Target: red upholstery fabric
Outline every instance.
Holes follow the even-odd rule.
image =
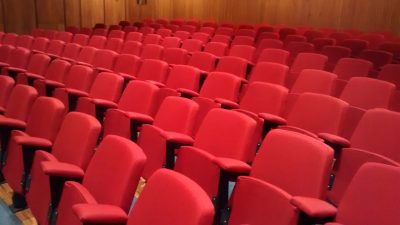
[[[145,59],[143,61],[139,71],[138,70],[137,78],[141,80],[149,80],[156,81],[162,83],[164,83],[166,80],[168,72],[168,64],[165,62],[160,60],[152,59]]]
[[[372,224],[396,224],[400,219],[397,210],[399,207],[399,194],[396,190],[400,187],[400,171],[399,167],[395,167],[379,164],[369,163],[362,166],[353,179],[343,198],[343,199],[338,208],[338,213],[336,219],[338,223],[359,225],[371,223]]]
[[[193,52],[188,62],[188,65],[196,67],[201,70],[206,72],[210,72],[213,71],[216,65],[216,60],[217,60],[216,56],[210,53],[206,52]]]
[[[184,225],[189,223],[195,225],[209,225],[213,223],[214,209],[212,204],[209,198],[201,188],[194,182],[181,174],[168,170],[163,169],[156,172],[149,180],[146,186],[131,212],[127,225],[155,225],[163,223],[167,224]],[[158,216],[148,216],[150,212]],[[160,207],[154,208],[155,204]]]
[[[33,105],[28,118],[25,132],[13,131],[11,137],[12,140],[9,145],[7,150],[8,154],[6,164],[3,168],[3,173],[7,181],[15,192],[23,194],[23,191],[20,183],[20,179],[22,175],[24,161],[22,156],[23,146],[26,146],[39,148],[51,146],[59,130],[63,118],[65,114],[65,108],[61,102],[56,99],[47,97],[39,97]],[[39,142],[18,142],[19,136],[24,136],[24,139],[29,140],[39,140]],[[45,146],[41,146],[44,142]]]
[[[139,147],[128,139],[110,135],[104,138],[91,161],[86,171],[82,184],[71,182],[65,184],[59,207],[59,211],[57,225],[70,224],[80,224],[79,219],[74,215],[72,206],[79,203],[100,204],[107,204],[116,206],[122,208],[127,214],[134,192],[141,174],[146,158]],[[113,189],[111,192],[108,187],[112,183]]]
[[[305,69],[301,71],[292,88],[290,92],[300,94],[300,93],[309,92],[330,95],[333,93],[336,83],[337,75],[333,73],[327,72],[322,70],[312,69]]]
[[[185,145],[192,142],[191,137],[193,131],[193,127],[198,110],[198,105],[191,100],[177,97],[167,97],[161,105],[154,119],[153,125],[144,125],[141,130],[138,143],[143,150],[147,157],[147,161],[143,173],[143,177],[148,178],[154,173],[154,171],[162,167],[165,162],[166,150],[166,145],[167,141],[174,143]]]
[[[221,109],[212,109],[204,119],[195,137],[195,141],[193,145],[195,149],[188,147],[181,148],[178,153],[175,170],[180,172],[190,177],[202,186],[210,196],[215,196],[218,185],[219,169],[217,165],[213,163],[214,159],[221,157],[234,159],[246,162],[250,161],[249,154],[252,150],[253,137],[257,124],[255,120],[241,113],[233,111],[229,111]]]
[[[333,160],[333,150],[322,142],[311,137],[295,132],[276,129],[272,131],[267,135],[262,144],[258,154],[255,158],[250,176],[271,183],[284,190],[292,195],[304,196],[316,198],[324,198],[327,192],[326,187]],[[303,179],[307,179],[306,183]]]
[[[291,197],[288,193],[271,184],[255,178],[249,177],[239,177],[238,181],[235,187],[234,193],[231,200],[232,208],[231,214],[228,225],[239,225],[243,224],[262,225],[267,223],[277,225],[293,225],[297,224],[298,214],[297,210],[293,205],[289,204]]]
[[[286,66],[278,63],[272,62],[268,62],[264,61],[266,62],[260,62],[256,64],[253,68],[249,77],[249,82],[253,82],[255,81],[271,83],[282,85],[284,85],[289,68]]]
[[[238,57],[232,56],[226,56],[220,58],[217,66],[215,70],[215,71],[220,72],[230,73],[235,75],[241,78],[246,78],[248,66],[248,61],[244,59]]]
[[[59,132],[54,142],[52,150],[52,154],[42,151],[38,151],[35,156],[32,168],[31,177],[32,182],[26,197],[31,210],[37,219],[42,224],[47,224],[47,211],[50,200],[50,188],[49,179],[42,167],[41,164],[46,163],[53,167],[53,172],[60,171],[60,175],[65,175],[64,172],[69,172],[68,168],[72,168],[74,172],[74,177],[82,177],[85,170],[94,152],[94,150],[100,130],[100,124],[96,119],[88,115],[76,112],[72,112],[67,114],[62,124]]]

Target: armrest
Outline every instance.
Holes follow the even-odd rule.
[[[286,125],[287,123],[286,119],[283,118],[279,116],[267,113],[259,113],[258,116],[263,119],[264,119],[266,123],[271,123],[275,125],[276,126],[282,125]]]
[[[27,71],[26,70],[21,68],[13,67],[9,67],[7,68],[10,72],[11,71],[19,73],[23,73]]]
[[[335,149],[339,149],[346,148],[350,147],[350,141],[345,138],[341,137],[340,136],[328,133],[320,133],[319,132],[318,137],[324,140],[324,142]]]
[[[39,79],[44,79],[44,76],[38,74],[27,72],[25,72],[26,76],[30,78]]]
[[[332,205],[324,201],[319,199],[306,197],[294,196],[291,200],[291,204],[292,204],[298,208],[303,212],[310,217],[315,218],[322,218],[335,217],[337,212],[337,209]]]
[[[49,80],[45,80],[45,82],[44,80],[45,84],[51,86],[55,88],[60,87],[65,87],[65,84],[62,83],[57,81]]]
[[[125,79],[131,80],[135,80],[137,78],[133,75],[132,75],[124,73],[119,73],[117,74],[121,76]]]
[[[235,102],[225,99],[221,98],[217,98],[215,99],[214,100],[214,101],[220,104],[221,104],[222,108],[229,109],[235,109],[239,108],[239,104]]]
[[[146,80],[146,81],[151,83],[157,86],[158,87],[162,88],[165,87],[165,83],[164,85],[163,83],[151,80]]]
[[[79,219],[83,224],[125,224],[128,218],[128,216],[122,209],[118,207],[113,205],[99,204],[75,204],[72,208],[74,213]]]
[[[106,68],[100,67],[98,67],[94,68],[100,72],[114,72],[111,70]]]
[[[56,161],[43,161],[45,162],[41,162],[41,167],[44,173],[49,176],[60,177],[75,179],[77,178],[79,179],[83,178],[84,174],[84,171],[79,167],[75,165],[67,163],[64,163]]]
[[[84,91],[79,90],[70,88],[66,88],[66,91],[70,94],[80,97],[87,97],[88,95],[88,93]]]
[[[251,166],[244,162],[239,160],[228,158],[217,157],[214,159],[214,163],[215,163],[221,168],[226,171],[230,173],[235,173],[241,175],[247,175],[249,174],[251,170]]]
[[[176,132],[170,132],[164,131],[163,130],[162,135],[168,142],[172,142],[176,144],[183,145],[191,145],[194,143],[194,139],[188,135]]]
[[[118,106],[115,102],[107,100],[101,99],[91,99],[91,100],[95,105],[100,106],[107,108],[117,108]]]
[[[290,126],[284,125],[285,126],[280,126],[279,129],[281,129],[295,132],[303,134],[319,140],[321,139],[316,135],[316,134],[304,129],[294,126]]]
[[[26,136],[16,136],[14,140],[15,140],[17,144],[25,146],[31,146],[41,148],[49,148],[52,146],[52,142],[46,139],[36,137]]]
[[[26,127],[26,122],[19,120],[2,116],[1,118],[0,116],[0,126],[11,127],[9,128],[16,129],[25,129]]]
[[[176,90],[180,93],[181,93],[182,96],[186,96],[191,98],[194,97],[198,97],[199,95],[200,94],[192,90],[184,88],[179,88]]]
[[[257,114],[247,110],[243,109],[242,109],[238,108],[240,109],[235,109],[233,110],[244,114],[256,120],[259,120],[260,118]]]
[[[153,123],[154,119],[151,116],[144,114],[133,112],[126,112],[121,110],[115,109],[111,109],[119,111],[129,118],[131,120],[138,121],[142,123],[149,123],[149,124]]]

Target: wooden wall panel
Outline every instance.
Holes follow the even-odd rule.
[[[46,0],[35,0],[36,3],[38,27],[46,29],[64,30],[65,20],[64,0],[54,0],[50,1]]]
[[[64,0],[65,8],[65,25],[68,26],[73,26],[80,27],[81,25],[81,0]]]
[[[400,0],[387,0],[383,1],[373,0],[279,0],[147,0],[148,5],[137,5],[136,0],[0,0],[0,30],[3,26],[7,31],[27,33],[36,25],[36,20],[40,27],[58,29],[62,29],[64,25],[69,26],[81,26],[90,27],[99,22],[110,24],[115,24],[122,20],[139,21],[145,18],[160,18],[171,19],[175,18],[207,20],[213,20],[217,22],[252,23],[256,24],[265,23],[275,25],[322,27],[333,27],[341,29],[356,28],[367,31],[390,31],[400,34],[400,15],[398,11],[400,4]],[[1,6],[4,12],[1,16]]]
[[[110,0],[81,0],[81,25],[84,27],[92,27],[97,23],[104,23],[105,21],[105,6],[104,2]]]
[[[5,31],[8,32],[13,32],[22,34],[25,33],[29,33],[36,25],[36,15],[35,4],[34,0],[3,0],[4,23]]]
[[[4,22],[3,17],[4,19],[3,8],[3,3],[4,2],[0,1],[0,31],[4,31]]]
[[[108,24],[117,24],[120,22],[118,21],[125,20],[126,18],[126,13],[125,8],[126,10],[126,4],[125,6],[126,1],[124,0],[105,0],[105,23]]]

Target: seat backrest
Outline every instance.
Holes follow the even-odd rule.
[[[181,44],[181,39],[177,37],[169,37],[169,36],[164,38],[161,44],[164,48],[179,48]]]
[[[50,61],[50,57],[44,54],[35,54],[31,56],[28,64],[26,70],[27,72],[41,75],[45,72],[48,66]]]
[[[168,64],[165,62],[160,60],[154,59],[144,59],[137,75],[137,78],[143,80],[150,80],[159,82],[164,83],[166,80],[168,73]]]
[[[363,59],[349,58],[341,58],[337,63],[333,71],[333,73],[337,74],[339,79],[347,80],[351,78],[352,77],[356,77],[367,76],[370,70],[372,69],[373,65],[372,63],[368,61]]]
[[[343,32],[334,32],[332,33],[328,36],[334,39],[335,39],[338,44],[342,42],[347,39],[351,38],[350,34]]]
[[[334,46],[336,44],[336,40],[332,38],[314,38],[311,43],[314,45],[316,52],[321,52],[322,49],[326,46]],[[346,57],[348,57],[347,55]]]
[[[287,35],[284,40],[285,47],[287,45],[291,42],[306,42],[307,40],[307,38],[305,36],[296,34],[297,35],[291,34],[292,35]]]
[[[10,45],[1,45],[0,48],[0,62],[7,63],[9,62],[9,57],[11,53],[15,47]]]
[[[240,109],[243,109],[252,112],[256,114],[261,113],[268,113],[276,115],[279,115],[286,100],[288,94],[288,90],[282,86],[268,83],[260,82],[251,82],[247,88],[245,93],[242,98],[240,102]]]
[[[225,43],[216,42],[212,41],[213,42],[210,42],[205,45],[204,52],[207,52],[212,54],[218,57],[221,57],[226,55],[227,53],[228,45]]]
[[[76,112],[69,112],[65,117],[62,123],[59,131],[52,148],[52,154],[56,157],[58,161],[65,163],[69,163],[77,166],[85,170],[89,162],[95,151],[94,152],[98,138],[100,132],[101,126],[96,118],[87,114]]]
[[[88,92],[94,80],[95,76],[95,74],[92,68],[85,66],[77,65],[73,65],[68,72],[65,77],[65,79],[64,83],[67,88],[71,88],[83,91]]]
[[[176,37],[180,38],[182,41],[190,38],[190,33],[186,31],[179,30],[175,32],[173,36]]]
[[[255,50],[256,50],[255,47],[246,45],[234,45],[236,46],[232,46],[228,54],[230,56],[234,56],[242,58],[249,61],[252,61],[254,56]]]
[[[304,69],[311,69],[324,70],[325,66],[326,63],[328,59],[325,55],[312,53],[299,53],[295,59],[291,67],[291,72],[295,73],[299,73]]]
[[[284,85],[289,68],[288,66],[282,64],[271,62],[258,62],[253,68],[249,77],[249,82],[255,82],[255,81],[271,83],[282,85]]]
[[[388,108],[395,91],[396,87],[394,84],[384,81],[372,78],[364,77],[354,77],[349,80],[347,84],[344,88],[339,98],[346,101],[351,105],[364,109],[379,108]]]
[[[287,65],[290,53],[287,51],[282,49],[272,48],[267,48],[263,50],[262,50],[257,60],[258,63],[263,62],[270,62],[277,63],[285,65]]]
[[[187,64],[188,65],[195,67],[203,71],[209,72],[213,71],[216,65],[217,57],[214,55],[210,53],[206,52],[193,52]]]
[[[139,56],[141,54],[142,48],[142,44],[140,42],[134,41],[126,41],[123,45],[121,50],[120,53],[121,54],[128,54],[135,55]]]
[[[127,54],[120,54],[116,57],[114,65],[113,70],[115,73],[120,73],[132,76],[135,76],[141,64],[140,59],[138,56]]]
[[[217,34],[213,36],[210,42],[214,42],[221,43],[228,45],[230,44],[232,40],[231,37],[232,36],[224,35],[219,35]]]
[[[58,32],[55,38],[56,40],[60,40],[65,42],[66,43],[70,43],[72,40],[73,34],[69,32]]]
[[[28,35],[21,35],[17,37],[16,43],[16,47],[21,47],[29,49],[31,49],[32,44],[34,39],[32,36]]]
[[[71,66],[72,65],[68,62],[63,60],[56,59],[52,61],[47,68],[46,73],[45,71],[44,77],[49,80],[60,82],[64,82],[65,77],[69,70]]]
[[[64,42],[60,40],[51,40],[49,43],[47,50],[46,48],[46,53],[54,55],[59,56],[61,55],[63,51],[65,46],[65,42]]]
[[[182,41],[182,45],[181,48],[185,49],[189,52],[193,52],[202,51],[203,46],[203,42],[199,40],[193,39],[187,39]]]
[[[164,28],[161,28],[157,30],[156,33],[157,34],[164,38],[167,37],[171,36],[172,34],[172,30]]]
[[[310,69],[303,69],[300,73],[291,90],[292,93],[300,94],[306,92],[318,93],[322,94],[331,95],[335,87],[337,76],[336,74],[328,72],[322,70]]]
[[[34,102],[38,96],[36,89],[30,86],[17,84],[12,90],[10,94],[8,102],[6,106],[4,115],[7,117],[19,120],[26,121],[31,108]]]
[[[400,64],[388,64],[384,66],[383,66],[378,76],[378,79],[387,81],[392,83],[396,85],[397,89],[399,89],[400,87]]]
[[[104,48],[107,38],[104,36],[94,35],[93,37],[92,35],[88,42],[88,46],[94,47],[98,49],[100,49]]]
[[[220,72],[230,73],[237,76],[241,78],[246,78],[246,76],[248,68],[248,61],[242,58],[237,57],[233,56],[225,56],[220,58],[216,68],[215,71]]]
[[[303,93],[297,99],[288,115],[287,120],[288,125],[298,127],[317,134],[322,132],[327,133],[338,134],[342,119],[348,108],[348,103],[336,98],[327,95],[312,93]]]
[[[293,41],[289,43],[288,44],[284,49],[290,52],[290,58],[292,59],[296,58],[297,55],[301,53],[309,53],[314,52],[314,45],[310,43],[306,42],[303,42]]]
[[[144,45],[149,44],[155,44],[157,45],[161,43],[162,39],[162,37],[160,35],[156,34],[149,34],[145,36],[142,42]]]
[[[125,41],[134,41],[141,42],[143,38],[143,34],[139,32],[129,32],[126,36]]]
[[[321,54],[326,55],[328,58],[329,70],[332,70],[335,66],[338,61],[342,58],[346,58],[350,57],[351,53],[351,49],[341,46],[324,46],[321,51]]]
[[[66,111],[64,104],[56,98],[48,97],[38,97],[33,104],[28,116],[26,129],[25,132],[31,136],[42,138],[52,141],[54,140],[59,130],[62,121],[65,115]]]
[[[8,45],[15,46],[16,44],[16,40],[17,42],[18,35],[14,33],[6,33],[3,38],[2,43],[2,45]]]
[[[113,38],[124,39],[125,37],[125,32],[121,30],[111,30],[108,35],[109,40],[111,38]]]
[[[155,103],[158,95],[157,94],[159,89],[157,86],[146,81],[135,80],[129,82],[125,88],[122,94],[118,104],[118,109],[130,112],[135,112],[152,116],[154,116],[156,111],[156,105]]]
[[[235,37],[232,41],[231,46],[238,45],[246,45],[253,46],[254,44],[254,39],[253,37],[243,36],[235,36]]]
[[[82,47],[78,44],[74,43],[67,43],[65,47],[63,52],[61,56],[70,59],[75,60],[77,58]]]
[[[393,54],[389,52],[381,50],[376,50],[366,49],[360,53],[360,58],[367,60],[373,63],[375,71],[376,70],[380,70],[382,66],[383,66],[392,62],[393,56]]]
[[[142,53],[141,51],[140,57],[143,59],[161,59],[162,57],[162,56],[164,49],[165,48],[159,45],[151,44],[146,44],[142,49]]]
[[[82,48],[76,60],[76,61],[85,63],[90,64],[93,62],[93,58],[94,58],[96,52],[98,51],[97,48],[89,46],[86,46]]]
[[[238,77],[232,74],[221,72],[211,72],[207,77],[200,91],[200,96],[203,97],[212,99],[219,98],[223,98],[232,101],[237,101],[238,99],[240,89],[241,85],[241,79]]]
[[[92,65],[96,68],[96,67],[103,68],[110,70],[113,68],[114,63],[115,59],[118,54],[111,50],[101,49],[97,51],[96,52],[94,56]]]
[[[120,96],[122,91],[123,82],[123,77],[111,72],[103,72],[99,74],[98,74],[95,79],[89,93],[89,97],[99,99],[107,100],[115,102],[118,100]]]
[[[326,194],[329,175],[333,161],[333,151],[329,146],[314,138],[297,132],[276,129],[269,132],[264,140],[254,161],[250,175],[252,177],[257,178],[274,185],[280,188],[293,196],[300,196],[318,198],[324,198]]]
[[[96,28],[96,27],[93,29],[92,36],[107,36],[108,30],[109,29],[103,28]]]
[[[210,38],[210,34],[202,32],[197,32],[192,35],[192,39],[196,39],[202,41],[204,43],[205,43],[209,42]]]
[[[248,116],[238,112],[222,109],[211,109],[204,119],[197,132],[193,146],[201,149],[217,157],[231,158],[247,162],[249,153],[255,149],[251,149],[254,134],[256,129],[257,123],[256,121]]]
[[[385,109],[377,108],[375,109],[371,109],[366,111],[360,120],[352,135],[351,139],[351,143],[352,147],[362,149],[385,156],[395,161],[400,162],[400,155],[398,149],[398,145],[400,122],[400,113],[387,110]]]
[[[8,60],[9,65],[13,67],[25,69],[28,63],[29,58],[31,54],[30,55],[30,50],[20,47],[16,47],[18,48],[13,49],[10,53]]]
[[[1,107],[4,111],[6,105],[8,101],[8,99],[14,87],[15,83],[14,79],[8,76],[0,76],[0,109]]]
[[[75,34],[73,38],[72,43],[74,43],[78,44],[82,46],[86,46],[88,42],[89,38],[89,36],[85,34],[77,34],[79,33]]]
[[[366,163],[357,172],[346,191],[342,201],[339,205],[336,219],[337,223],[359,225],[366,224],[382,224],[395,225],[400,221],[400,217],[397,211],[400,206],[399,203],[400,196],[398,190],[400,187],[400,168],[398,167],[375,163]]]
[[[119,53],[121,50],[124,42],[122,38],[108,38],[108,39],[104,48]]]
[[[283,40],[285,39],[287,35],[293,35],[297,34],[297,30],[295,28],[283,27],[279,29],[279,31],[280,39]]]
[[[177,89],[182,88],[191,90],[197,92],[199,91],[200,81],[200,77],[201,75],[200,70],[194,67],[185,65],[175,65],[170,71],[168,78],[166,82],[166,86],[173,89]]]
[[[339,43],[338,44],[342,46],[350,48],[352,51],[352,56],[355,57],[359,56],[361,52],[369,46],[369,42],[365,40],[357,39],[347,39]]]
[[[110,204],[120,207],[126,212],[128,212],[140,177],[146,160],[146,157],[140,148],[133,142],[124,138],[112,135],[108,135],[103,140],[98,147],[94,155],[87,168],[82,184],[96,200],[100,204]],[[112,186],[112,192],[108,187]]]
[[[178,48],[168,48],[164,50],[164,51],[162,59],[168,63],[169,64],[186,64],[190,56],[187,50],[186,49]]]
[[[173,96],[169,96],[164,99],[159,108],[154,118],[153,126],[154,125],[166,131],[181,133],[189,135],[192,135],[194,123],[196,118],[199,106],[193,101],[189,99]]]
[[[154,173],[149,180],[135,205],[130,213],[127,225],[169,224],[180,225],[184,225],[188,224],[195,225],[209,225],[213,223],[214,213],[214,208],[208,196],[197,183],[183,175],[173,171],[165,169],[160,169]],[[154,214],[158,217],[150,217],[149,214]],[[154,209],[154,205],[158,205],[158,207]]]
[[[234,33],[234,29],[230,27],[223,27],[221,26],[217,28],[215,34],[216,35],[221,35],[232,36]]]

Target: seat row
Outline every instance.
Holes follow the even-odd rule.
[[[247,221],[252,221],[256,224],[265,222],[265,213],[260,213],[256,210],[245,211],[240,208],[249,204],[237,203],[249,199],[249,192],[260,191],[261,196],[272,197],[262,186],[273,187],[274,190],[279,190],[289,193],[282,203],[288,207],[296,207],[309,213],[307,206],[316,200],[289,197],[296,196],[323,198],[333,159],[333,150],[311,135],[292,128],[283,128],[270,131],[260,148],[252,167],[245,163],[249,158],[249,152],[253,151],[252,144],[258,123],[243,113],[218,109],[212,110],[208,113],[194,139],[178,134],[187,132],[193,124],[193,114],[199,109],[191,100],[173,97],[169,97],[164,100],[155,118],[153,125],[143,126],[138,143],[148,158],[143,170],[152,172],[154,177],[164,162],[167,168],[172,168],[192,178],[212,197],[217,199],[217,209],[223,209],[226,205],[226,183],[233,177],[250,173],[250,177],[239,178],[237,189],[234,193],[231,218],[232,224],[237,220],[241,224]],[[58,126],[53,118],[62,115],[62,103],[45,97],[40,97],[35,101],[27,123],[25,141],[15,137],[8,145],[8,159],[3,170],[7,180],[14,189],[23,193],[27,191],[28,205],[31,198],[37,198],[43,202],[43,195],[32,195],[38,191],[50,186],[52,190],[61,186],[56,183],[62,181],[50,179],[50,185],[38,178],[44,173],[50,176],[75,178],[83,176],[83,186],[93,195],[83,194],[85,199],[79,200],[75,197],[79,193],[87,193],[84,189],[74,182],[67,182],[58,207],[58,224],[73,224],[78,219],[73,216],[72,207],[75,203],[108,204],[124,208],[122,203],[109,202],[105,199],[110,193],[105,193],[98,188],[98,179],[103,178],[113,184],[118,184],[119,176],[108,177],[91,175],[91,162],[84,176],[78,168],[59,162],[40,163],[42,172],[37,175],[35,160],[41,161],[40,156],[47,152],[36,151],[31,173],[30,182],[21,182],[29,187],[19,188],[18,165],[22,167],[16,156],[18,145],[41,145],[40,149],[51,147],[43,138],[54,132],[54,126]],[[371,151],[389,150],[390,145],[395,146],[393,141],[377,140],[383,129],[387,137],[398,132],[388,127],[399,128],[391,118],[398,122],[399,115],[388,111],[376,109],[365,114],[358,127],[358,133],[353,135],[351,147],[362,154],[361,147],[356,142],[374,141],[376,145]],[[65,146],[84,142],[67,141],[71,136],[85,140],[88,145],[93,145],[97,139],[93,133],[88,137],[67,126],[67,118],[72,121],[73,116],[84,115],[77,113],[69,113],[64,121],[53,145],[53,152],[63,158],[62,149],[75,150],[74,160],[86,160],[88,153],[82,153],[82,148]],[[75,212],[82,221],[94,223],[104,217],[87,217],[94,206],[85,205],[73,206]],[[38,200],[32,200],[31,208],[37,217],[46,219],[48,205],[37,206]],[[110,212],[111,219],[118,217],[118,223],[127,217],[115,208],[104,208],[100,206],[98,213]],[[118,162],[119,166],[125,172],[117,173],[126,179],[134,176],[126,176],[126,168],[132,168],[120,163],[128,160],[125,154],[118,152],[121,158]],[[295,178],[290,185],[285,178],[290,175],[294,178],[298,177],[307,178],[309,182],[300,188]],[[302,99],[319,99],[318,102],[328,101],[330,97],[313,94],[304,94]],[[337,180],[346,179],[350,168],[357,169],[356,164],[346,168],[346,164],[340,164],[346,175],[342,177],[337,173]],[[34,129],[40,117],[45,118],[47,131]],[[258,196],[251,205],[257,210],[260,204],[266,204]],[[104,156],[100,164],[102,168],[106,168],[103,163],[117,161],[110,160],[111,156]],[[321,202],[321,209],[330,208],[328,216],[334,216],[332,207]],[[179,148],[177,161],[173,160],[175,148]],[[58,200],[51,195],[51,200],[53,208]],[[294,122],[301,115],[296,113],[290,120]],[[343,153],[352,151],[352,149],[335,149]],[[112,136],[106,136],[103,143],[109,143]],[[26,86],[17,85],[17,89],[30,89]],[[372,130],[360,124],[371,125],[376,129]],[[139,83],[151,85],[142,81],[133,81],[129,84]],[[42,139],[28,138],[32,135],[39,135]],[[102,143],[96,152],[104,152]],[[333,111],[332,109],[321,105],[322,109]],[[85,133],[92,129],[78,129]],[[18,156],[25,161],[29,156]],[[268,215],[267,218],[273,220],[277,217]],[[86,123],[78,121],[80,128]],[[119,148],[110,144],[113,151]],[[108,174],[101,169],[98,174]],[[327,115],[317,110],[318,115]],[[178,147],[192,144],[193,147]],[[316,166],[311,169],[303,165]],[[369,138],[362,137],[358,135],[368,135]],[[285,157],[296,155],[293,159]],[[147,185],[151,186],[152,177]],[[355,157],[360,161],[366,159]],[[25,169],[29,164],[23,163]],[[64,158],[68,162],[72,158]],[[26,169],[24,174],[30,174]],[[141,175],[146,177],[146,171]],[[303,123],[310,121],[303,119]],[[17,136],[18,131],[12,134]],[[372,147],[369,143],[365,146]],[[115,197],[109,199],[120,199]],[[30,192],[33,197],[29,197]]]

